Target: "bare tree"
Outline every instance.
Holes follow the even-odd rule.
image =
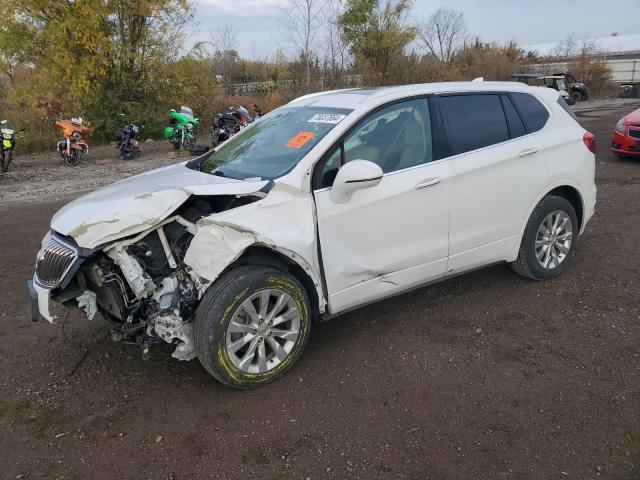
[[[281,9],[282,15],[282,24],[284,31],[285,40],[293,47],[305,65],[305,77],[304,82],[307,87],[310,85],[311,77],[311,69],[315,48],[315,43],[322,19],[323,9],[327,3],[327,0],[285,0]]]
[[[440,8],[425,22],[418,26],[418,42],[432,54],[441,60],[447,62],[451,60],[458,49],[463,46],[467,36],[467,28],[463,13],[457,10],[448,8]]]
[[[224,24],[209,32],[209,40],[201,43],[206,54],[209,58],[213,69],[216,74],[222,76],[222,82],[226,85],[232,84],[234,68],[240,57],[237,49],[236,51],[238,34],[236,28],[231,24]]]
[[[327,84],[332,88],[344,86],[344,74],[350,58],[348,46],[344,40],[340,28],[339,21],[344,11],[341,0],[327,0],[324,12],[324,29],[323,42],[325,46],[323,80],[322,88],[325,83],[324,75],[328,75]]]
[[[564,39],[558,43],[551,53],[552,57],[560,58],[566,61],[570,57],[574,56],[578,47],[578,43],[575,34],[572,33]]]

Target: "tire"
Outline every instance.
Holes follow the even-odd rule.
[[[122,146],[120,152],[121,152],[121,156],[125,161],[129,161],[133,159],[135,155],[135,149],[129,144]]]
[[[65,161],[65,165],[69,167],[74,167],[78,165],[80,161],[80,154],[78,150],[76,149],[70,149],[69,155],[67,155],[64,159]]]
[[[571,100],[575,103],[581,100],[582,98],[582,96],[580,92],[578,91],[572,91],[570,95]]]
[[[12,160],[12,151],[8,150],[1,156],[0,157],[0,173],[4,173],[8,172],[10,164],[11,164]]]
[[[213,284],[206,292],[196,312],[194,338],[197,356],[205,369],[221,383],[239,389],[252,389],[270,382],[284,375],[300,356],[309,336],[311,320],[310,304],[306,291],[297,279],[287,273],[274,268],[258,266],[243,266],[229,272]],[[292,319],[271,325],[270,315],[276,320],[291,317]],[[269,298],[266,303],[269,308],[261,310],[263,295]],[[246,313],[252,305],[254,310],[252,316]],[[273,341],[280,345],[278,356]],[[284,305],[278,310],[273,305]],[[283,337],[284,332],[292,336]],[[236,345],[241,346],[234,352]],[[293,338],[293,331],[298,334]]]
[[[521,276],[536,280],[545,280],[557,277],[565,270],[573,255],[579,229],[578,219],[574,208],[570,202],[561,197],[549,195],[543,198],[533,210],[525,229],[517,259],[511,265],[512,269]],[[558,218],[566,217],[565,227],[552,231],[550,237],[545,237],[542,231],[545,220],[548,226],[552,226],[554,215],[559,212],[563,213]],[[547,242],[554,244],[554,246],[545,248]],[[549,258],[547,267],[542,264]],[[542,259],[538,259],[539,253],[542,253]],[[539,239],[542,245],[536,245]],[[550,223],[549,218],[553,219]]]
[[[583,101],[587,101],[589,99],[589,95],[587,91],[583,91],[585,92],[581,92],[581,100]]]

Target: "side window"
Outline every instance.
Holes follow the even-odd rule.
[[[512,93],[511,96],[516,106],[523,118],[529,132],[534,132],[543,128],[549,117],[549,113],[545,107],[536,99],[531,95],[523,93]]]
[[[499,95],[495,94],[457,95],[440,97],[441,112],[448,129],[451,146],[451,154],[455,155],[506,141],[510,138],[505,115]]]
[[[358,159],[368,160],[377,164],[387,173],[431,162],[433,158],[432,148],[431,125],[427,99],[417,99],[391,105],[368,116],[331,151],[323,158],[317,178],[316,188],[324,188],[332,185],[339,168],[344,163]]]
[[[334,181],[339,169],[342,165],[342,145],[340,144],[328,153],[320,163],[321,169],[316,171],[314,174],[314,184],[315,188],[323,188],[331,186]]]
[[[508,125],[510,137],[512,139],[528,134],[520,116],[514,106],[510,98],[506,95],[502,95],[501,97]]]

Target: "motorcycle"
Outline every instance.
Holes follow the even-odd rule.
[[[128,123],[117,133],[116,137],[118,141],[118,147],[121,157],[125,160],[131,160],[135,157],[140,155],[139,148],[140,132],[139,134],[140,128],[136,125],[132,123]],[[124,113],[120,115],[124,117]]]
[[[174,109],[171,110],[170,119],[170,126],[164,128],[164,135],[165,139],[169,140],[176,150],[186,150],[190,151],[195,145],[196,141],[194,134],[194,128],[199,126],[199,120],[193,116],[193,112],[190,107],[182,106],[179,113]]]
[[[55,122],[56,126],[60,129],[63,134],[63,140],[59,141],[57,145],[57,152],[63,159],[66,165],[70,167],[78,165],[82,157],[88,153],[88,144],[83,140],[82,136],[90,133],[90,129],[83,125],[83,121],[81,117],[68,119],[60,119]]]
[[[13,158],[13,150],[15,146],[15,139],[18,135],[16,131],[12,129],[4,127],[8,120],[0,120],[0,126],[1,124],[0,133],[2,137],[2,142],[0,150],[0,173],[6,173]],[[21,129],[17,132],[22,132],[26,129]]]
[[[214,148],[219,145],[262,116],[261,110],[254,103],[255,116],[252,117],[244,105],[236,108],[229,107],[229,111],[217,115],[211,127],[212,144]]]

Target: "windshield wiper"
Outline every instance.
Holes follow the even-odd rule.
[[[220,170],[217,169],[210,173],[213,175],[221,177],[227,177],[227,175],[223,172]]]

